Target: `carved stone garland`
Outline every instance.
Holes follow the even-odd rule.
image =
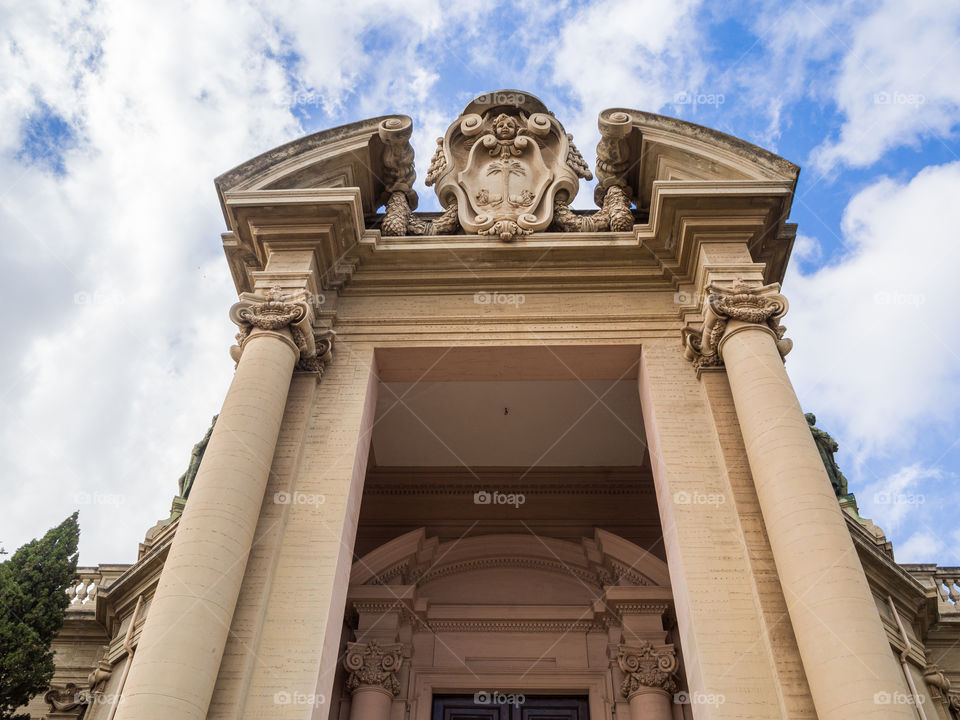
[[[276,285],[264,296],[244,292],[240,301],[231,308],[230,315],[233,322],[238,325],[239,331],[236,336],[237,345],[231,348],[231,356],[238,363],[244,344],[254,329],[276,331],[289,328],[293,340],[300,352],[296,367],[299,371],[322,372],[324,365],[331,359],[332,343],[330,336],[326,334],[316,335],[310,322],[311,314],[309,306],[303,297],[294,297]]]
[[[636,646],[619,646],[618,663],[625,676],[620,689],[623,696],[628,699],[637,692],[652,689],[658,689],[671,694],[677,692],[677,684],[673,676],[678,666],[676,654],[672,645],[656,647],[648,641],[642,641]]]
[[[381,200],[385,207],[385,216],[381,226],[381,232],[384,236],[429,235],[451,234],[459,230],[456,202],[448,207],[441,217],[433,221],[424,221],[412,215],[418,204],[418,198],[412,186],[416,178],[413,149],[409,141],[412,133],[412,124],[409,118],[390,118],[380,123],[378,134],[385,147],[383,157],[385,190]],[[429,171],[425,182],[429,187],[433,181]],[[442,148],[437,151],[442,157]]]
[[[590,216],[578,215],[569,210],[569,199],[558,195],[555,205],[554,227],[559,230],[568,232],[627,231],[632,229],[634,222],[633,214],[630,208],[632,190],[627,184],[625,176],[629,166],[629,149],[626,138],[632,130],[631,118],[626,112],[602,113],[599,119],[601,139],[597,147],[597,158],[596,173],[598,181],[594,194],[595,203],[602,209]],[[592,179],[587,172],[586,179]]]
[[[683,339],[685,346],[685,357],[692,362],[697,369],[722,366],[722,359],[719,352],[719,344],[724,335],[729,321],[734,320],[757,324],[765,324],[772,330],[777,340],[777,347],[783,358],[792,350],[792,341],[783,337],[786,330],[778,321],[787,313],[788,305],[786,299],[778,291],[780,287],[776,284],[757,287],[738,281],[729,288],[711,284],[707,289],[709,294],[706,301],[704,323],[701,330],[683,328]]]
[[[402,663],[402,644],[394,644],[381,646],[375,639],[367,643],[348,643],[347,650],[344,660],[344,667],[348,671],[347,688],[352,692],[364,686],[380,687],[386,690],[394,697],[399,695],[400,688],[397,674]]]

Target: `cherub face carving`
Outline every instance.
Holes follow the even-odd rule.
[[[493,127],[494,133],[499,140],[509,140],[516,137],[518,129],[517,120],[513,117],[502,113],[494,119]]]

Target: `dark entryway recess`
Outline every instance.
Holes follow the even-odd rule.
[[[493,700],[501,699],[502,695],[490,695],[482,693],[476,695],[435,695],[433,699],[432,720],[589,720],[587,697],[573,696],[524,695],[521,702],[505,702],[499,705]],[[519,694],[507,694],[511,700],[517,698]]]

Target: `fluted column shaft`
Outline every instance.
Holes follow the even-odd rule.
[[[277,440],[292,374],[299,352],[288,328],[267,330],[254,328],[243,342],[243,352],[192,489],[152,601],[116,717],[120,720],[203,720],[207,712],[252,543]]]
[[[793,388],[784,369],[782,330],[769,323],[730,319],[722,329],[723,334],[717,348],[725,366],[765,524],[819,720],[845,720],[849,718],[915,718],[910,706],[877,703],[877,699],[905,689],[872,595],[840,509]]]

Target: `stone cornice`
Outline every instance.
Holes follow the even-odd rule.
[[[537,232],[509,245],[477,235],[383,237],[378,229],[365,231],[357,256],[369,272],[361,273],[350,287],[365,291],[404,283],[402,276],[417,278],[422,272],[421,290],[475,286],[479,283],[510,283],[512,273],[529,285],[583,289],[616,286],[644,289],[672,289],[694,280],[700,244],[738,240],[749,246],[755,262],[777,261],[763,268],[764,280],[780,281],[796,228],[783,222],[793,184],[779,180],[730,180],[656,182],[648,218],[642,217],[630,232]]]
[[[778,321],[787,313],[788,305],[785,297],[781,295],[777,284],[758,286],[736,281],[729,288],[711,283],[707,288],[703,311],[704,317],[702,328],[698,329],[687,327],[682,331],[686,357],[698,371],[705,368],[718,367],[723,365],[721,349],[723,341],[728,334],[728,322],[735,321],[766,328],[774,337],[781,356],[785,356],[792,347],[792,341],[784,338],[785,329]]]
[[[356,268],[358,248],[364,227],[360,190],[353,187],[276,190],[231,191],[224,194],[224,204],[230,232],[223,234],[223,245],[238,293],[254,291],[254,273],[265,271],[272,253],[279,251],[296,251],[309,254],[312,259],[309,268],[315,287],[304,288],[309,292],[334,291],[342,287]]]

